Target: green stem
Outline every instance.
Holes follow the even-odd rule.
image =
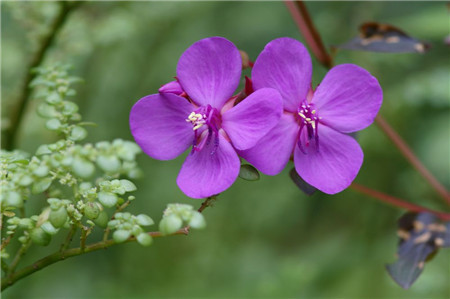
[[[47,53],[55,39],[58,33],[66,21],[69,15],[76,7],[82,3],[82,1],[78,1],[71,3],[64,1],[60,2],[58,2],[61,7],[59,13],[55,18],[47,35],[43,38],[39,48],[30,63],[27,69],[27,74],[22,89],[22,93],[17,102],[17,108],[10,113],[10,123],[9,128],[5,133],[5,137],[3,143],[4,148],[8,150],[12,150],[15,148],[17,140],[17,134],[23,117],[25,113],[26,108],[30,95],[30,90],[29,86],[36,74],[31,71],[40,65],[43,61]]]
[[[31,244],[31,242],[29,239],[26,243],[22,244],[22,245],[16,254],[12,262],[9,267],[8,276],[9,277],[13,275],[16,268],[21,258],[25,253],[27,251]]]
[[[12,285],[19,280],[33,273],[51,265],[57,262],[68,258],[103,249],[110,247],[117,244],[114,240],[110,239],[111,240],[102,241],[83,247],[85,248],[79,247],[75,248],[67,249],[63,251],[58,251],[43,258],[30,265],[25,267],[1,280],[1,290],[5,289]],[[183,228],[171,235],[187,235],[189,231],[185,228]],[[163,235],[159,232],[149,232],[148,234],[154,238],[161,237]],[[136,241],[136,237],[131,237],[124,242]]]
[[[65,241],[64,242],[61,246],[60,248],[60,252],[62,252],[66,250],[69,247],[75,233],[77,229],[77,226],[74,224],[73,224],[70,229]]]

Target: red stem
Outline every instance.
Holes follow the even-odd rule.
[[[371,189],[367,187],[354,183],[349,188],[351,188],[357,191],[370,196],[384,202],[394,206],[402,208],[412,212],[428,212],[432,213],[444,221],[450,221],[450,214],[437,211],[423,207],[422,206],[410,203],[403,200],[390,195],[385,194],[379,191]]]
[[[298,27],[304,38],[306,42],[310,47],[312,51],[316,57],[325,67],[330,68],[332,67],[332,59],[325,48],[320,36],[314,25],[312,21],[305,5],[302,1],[284,1]]]
[[[431,174],[415,155],[403,139],[399,135],[386,121],[379,113],[375,120],[377,124],[390,139],[405,157],[416,169],[430,184],[449,205],[450,203],[450,195],[443,185]]]

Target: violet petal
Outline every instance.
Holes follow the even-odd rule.
[[[306,97],[311,84],[312,68],[311,59],[306,48],[299,41],[287,37],[276,39],[268,43],[255,62],[252,72],[253,88],[258,89],[265,87],[269,87],[277,89],[282,96],[285,110],[292,112],[296,112],[299,105]]]
[[[168,160],[173,159],[182,153],[192,144],[193,135],[192,125],[185,120],[194,107],[184,98],[171,94],[154,94],[142,98],[132,107],[129,120],[131,132],[135,140],[145,153],[153,158],[161,160]]]
[[[240,168],[240,161],[238,156],[231,144],[219,133],[219,140],[218,147],[215,149],[216,143],[212,141],[199,151],[194,151],[188,155],[181,169],[177,179],[177,183],[180,189],[188,196],[194,198],[205,198],[219,193],[225,190],[231,186],[238,176]]]
[[[322,125],[318,127],[319,133],[319,151],[308,151],[306,155],[296,145],[294,153],[294,161],[295,167],[299,175],[309,184],[315,187],[324,193],[333,194],[340,192],[350,185],[358,173],[363,161],[363,153],[359,145],[353,138]]]
[[[282,114],[282,101],[279,92],[274,89],[268,88],[263,88],[254,92],[237,105],[222,115],[222,127],[230,138],[234,147],[240,150],[248,149],[252,147],[277,124]]]
[[[254,147],[244,151],[238,151],[239,155],[245,159],[263,173],[267,175],[275,175],[281,172],[288,162],[293,150],[299,128],[292,114],[285,112],[281,117],[279,123],[264,136]]]
[[[235,45],[226,39],[221,37],[211,37],[199,41],[190,46],[180,57],[177,67],[177,77],[182,87],[195,103],[201,106],[205,106],[209,104],[215,108],[220,109],[224,104],[233,94],[238,86],[240,80],[242,63],[240,54]]]
[[[331,69],[317,88],[311,101],[315,104],[323,123],[339,131],[347,133],[357,131],[365,128],[372,123],[379,110],[382,103],[382,90],[376,78],[361,67],[351,64],[342,64]]]

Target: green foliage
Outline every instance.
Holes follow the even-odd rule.
[[[54,236],[60,234],[68,234],[67,240],[61,245],[63,249],[69,247],[74,231],[81,230],[80,247],[86,246],[86,239],[97,226],[104,231],[103,242],[106,242],[111,231],[114,242],[119,243],[136,240],[140,245],[147,246],[152,243],[152,238],[145,228],[154,224],[153,220],[145,214],[134,215],[123,211],[136,198],[128,193],[138,190],[132,181],[123,178],[135,179],[141,176],[141,172],[136,163],[136,156],[142,151],[135,143],[121,139],[83,144],[78,143],[87,137],[87,131],[83,126],[91,123],[82,123],[77,104],[67,100],[76,93],[71,84],[81,80],[68,74],[68,67],[63,65],[36,68],[37,76],[30,85],[36,89],[36,97],[43,100],[37,107],[38,115],[46,119],[46,128],[57,133],[63,138],[53,143],[39,146],[34,156],[18,151],[9,152],[1,150],[0,157],[1,192],[0,196],[2,221],[7,223],[6,231],[7,239],[3,237],[1,250],[2,268],[6,275],[10,276],[21,256],[31,244],[46,246],[50,244]],[[196,216],[189,205],[182,220],[193,223],[193,227],[205,226],[203,218]],[[29,201],[36,201],[43,197],[48,198],[38,214],[32,215],[25,209]],[[23,244],[15,254],[13,270],[8,269],[8,260],[18,248],[10,248],[8,244],[13,244],[15,240]]]

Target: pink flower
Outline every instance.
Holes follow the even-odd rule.
[[[179,87],[176,82],[165,86],[160,94],[153,94],[140,99],[133,107],[130,114],[130,129],[136,141],[146,154],[156,159],[163,160],[173,159],[181,154],[192,145],[192,150],[185,160],[177,179],[177,184],[186,195],[195,198],[204,198],[220,193],[231,186],[239,174],[240,160],[235,149],[244,150],[252,147],[276,125],[282,114],[282,102],[280,94],[274,89],[263,88],[255,92],[235,106],[225,104],[233,95],[240,82],[242,65],[239,50],[229,41],[219,36],[201,40],[195,43],[181,55],[177,68],[177,76]],[[176,94],[184,91],[189,99]]]
[[[340,192],[349,186],[358,173],[363,161],[363,153],[357,141],[347,134],[364,129],[372,123],[382,103],[382,90],[377,80],[362,68],[351,64],[338,65],[330,70],[313,94],[310,88],[312,72],[311,59],[305,47],[298,41],[288,38],[280,38],[269,42],[256,60],[252,73],[253,87],[257,90],[268,87],[277,89],[283,98],[284,112],[279,123],[250,150],[239,151],[240,155],[265,174],[276,175],[283,169],[293,154],[296,171],[307,183],[326,193],[332,194]]]

